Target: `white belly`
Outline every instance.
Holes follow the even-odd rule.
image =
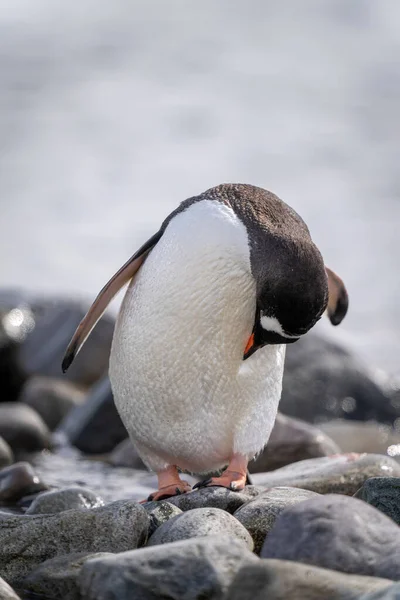
[[[116,404],[131,438],[146,464],[153,470],[159,470],[170,464],[195,472],[204,472],[225,466],[234,452],[253,457],[265,444],[273,426],[280,396],[285,346],[268,346],[258,351],[246,361],[242,360],[245,346],[252,330],[255,311],[255,282],[251,273],[247,234],[243,225],[229,208],[213,201],[204,201],[193,205],[173,219],[126,293],[115,330],[110,361],[110,377]]]

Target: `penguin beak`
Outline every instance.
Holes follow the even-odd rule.
[[[247,343],[244,353],[243,360],[247,359],[250,356],[256,351],[257,347],[255,346],[254,337],[254,333],[252,333]]]
[[[327,313],[328,317],[333,325],[339,325],[345,317],[348,310],[349,300],[346,288],[341,278],[337,274],[327,267],[326,266],[326,271],[328,279],[328,289],[329,295],[328,300]]]

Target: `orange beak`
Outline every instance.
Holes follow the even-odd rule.
[[[245,349],[244,353],[245,357],[247,353],[253,348],[254,344],[254,333],[252,333],[248,341]]]

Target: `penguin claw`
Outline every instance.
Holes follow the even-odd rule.
[[[193,487],[192,489],[200,489],[204,487],[206,487],[212,482],[212,478],[207,478],[209,479],[206,479],[196,483]]]
[[[184,494],[188,492],[192,489],[186,481],[182,481],[179,485],[173,484],[161,488],[157,491],[149,495],[145,502],[166,500],[168,498]]]
[[[205,487],[223,487],[230,490],[235,491],[239,491],[243,490],[246,484],[246,474],[225,470],[220,477],[215,477],[204,480],[197,483],[193,486],[193,489],[199,489]]]

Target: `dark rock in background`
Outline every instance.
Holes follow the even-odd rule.
[[[324,433],[316,427],[299,419],[292,418],[284,415],[278,412],[274,427],[267,445],[258,457],[249,463],[249,469],[250,473],[265,472],[279,468],[297,461],[314,458],[332,455],[340,452],[339,446]]]
[[[366,480],[361,488],[356,492],[355,497],[361,499],[382,512],[392,519],[398,525],[400,525],[400,477],[375,477]]]
[[[27,405],[19,402],[5,402],[0,404],[0,434],[9,445],[14,452],[19,451],[28,451],[32,452],[51,447],[50,433],[47,426],[39,415],[34,409]]]
[[[36,494],[47,490],[49,488],[41,480],[29,463],[25,462],[19,462],[0,470],[0,503],[6,503],[15,502],[24,497],[32,494]]]
[[[62,489],[50,491],[39,495],[34,500],[26,512],[26,514],[53,514],[67,510],[76,509],[88,509],[97,508],[105,504],[102,498],[90,490],[82,487],[70,487]]]
[[[114,466],[119,467],[124,467],[138,469],[147,469],[132,443],[128,437],[118,444],[111,453],[108,458],[108,462]]]
[[[7,466],[11,464],[14,460],[13,452],[7,442],[1,437],[0,438],[0,468],[6,467]]]
[[[18,359],[19,345],[24,333],[22,329],[24,321],[32,324],[32,318],[31,314],[21,307],[11,311],[6,303],[6,299],[0,291],[0,402],[7,402],[16,400],[24,383],[27,379],[27,375],[22,368]]]
[[[290,507],[280,514],[266,539],[260,557],[290,560],[354,574],[367,575],[396,580],[400,578],[400,528],[390,519],[370,505],[357,499],[338,495],[326,495],[313,498]]]

